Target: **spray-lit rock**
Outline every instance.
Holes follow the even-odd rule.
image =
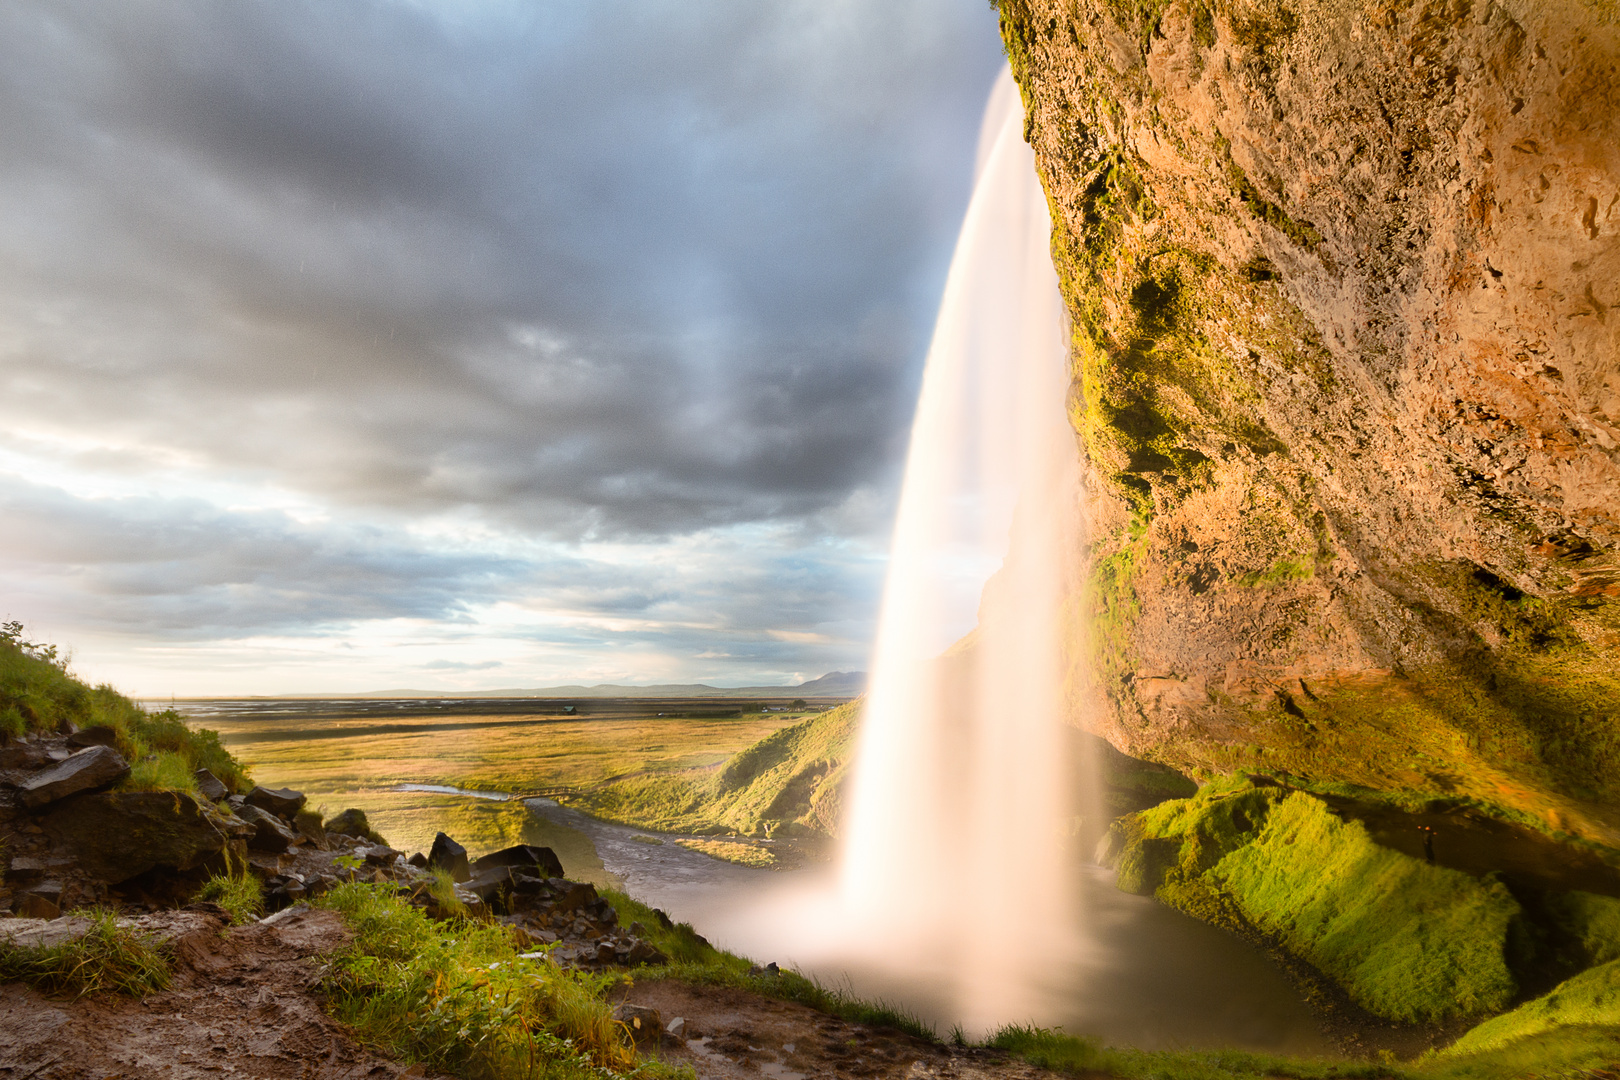
[[[1615,739],[1620,610],[1620,110],[1620,29],[1580,0],[1323,5],[1305,0],[1186,1],[1129,7],[1096,0],[1003,0],[1002,29],[1031,113],[1028,128],[1056,218],[1053,248],[1074,328],[1074,416],[1090,469],[1097,533],[1089,564],[1095,636],[1080,657],[1111,740],[1126,750],[1213,772],[1253,769],[1483,801],[1610,844],[1620,841],[1620,740]]]

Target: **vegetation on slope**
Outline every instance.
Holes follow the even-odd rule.
[[[91,687],[70,673],[68,663],[55,646],[27,641],[18,622],[0,623],[0,740],[32,733],[64,732],[74,728],[111,728],[116,734],[116,748],[131,765],[131,773],[120,785],[125,790],[194,790],[193,772],[205,767],[234,791],[245,791],[249,785],[247,771],[221,744],[215,731],[191,729],[173,709],[149,713],[106,684]]]
[[[669,831],[706,832],[734,831],[746,835],[836,835],[842,808],[843,786],[862,703],[855,700],[775,732],[731,757],[720,769],[646,773],[601,785],[570,801],[602,817]]]
[[[1585,971],[1561,984],[1550,993],[1477,1025],[1439,1056],[1446,1058],[1460,1058],[1501,1049],[1517,1041],[1544,1035],[1557,1029],[1607,1027],[1606,1040],[1611,1044],[1620,1041],[1620,961],[1612,961]]]
[[[1359,1004],[1375,1014],[1407,1022],[1432,1021],[1497,1012],[1512,1000],[1517,986],[1505,960],[1508,930],[1520,907],[1502,884],[1426,863],[1374,844],[1360,822],[1341,822],[1318,799],[1296,792],[1275,805],[1255,841],[1232,852],[1213,868],[1209,878],[1233,897],[1250,921],[1276,936],[1294,953],[1337,980]]]
[[[342,913],[356,934],[351,944],[329,958],[325,982],[334,1015],[352,1026],[361,1038],[406,1061],[422,1062],[457,1075],[505,1078],[555,1077],[561,1080],[631,1075],[651,1077],[677,1075],[656,1063],[637,1064],[636,1049],[602,993],[610,978],[561,968],[542,956],[521,955],[505,927],[461,921],[437,923],[386,888],[350,883],[333,890],[320,902]]]
[[[1236,780],[1207,786],[1193,798],[1167,802],[1129,818],[1118,827],[1120,887],[1155,895],[1170,905],[1217,924],[1257,930],[1332,979],[1369,1013],[1405,1022],[1431,1022],[1492,1013],[1510,1004],[1517,987],[1506,958],[1510,926],[1521,909],[1502,884],[1429,864],[1375,844],[1360,823],[1341,821],[1314,797]]]

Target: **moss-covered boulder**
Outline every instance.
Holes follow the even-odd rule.
[[[1361,823],[1343,821],[1316,796],[1238,779],[1209,785],[1192,798],[1167,802],[1119,822],[1119,887],[1154,896],[1186,912],[1264,940],[1307,963],[1345,990],[1351,999],[1375,1016],[1411,1023],[1430,1023],[1494,1013],[1510,1004],[1518,988],[1507,959],[1510,937],[1521,906],[1500,882],[1429,864],[1374,843]]]

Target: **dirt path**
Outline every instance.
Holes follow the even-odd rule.
[[[21,984],[0,985],[0,1080],[97,1080],[120,1078],[312,1080],[425,1076],[423,1069],[406,1069],[359,1046],[340,1025],[326,1016],[312,990],[317,964],[310,958],[341,945],[348,936],[338,915],[329,911],[307,911],[222,934],[224,920],[211,914],[177,912],[151,917],[150,929],[171,941],[176,963],[170,989],[137,1000],[111,993],[76,1000],[48,998]]]
[[[364,1048],[323,1012],[316,990],[318,955],[340,947],[349,937],[339,916],[329,910],[290,909],[287,914],[231,931],[217,913],[195,910],[165,912],[135,920],[141,928],[169,942],[174,960],[171,987],[138,1000],[111,993],[73,1000],[47,997],[20,983],[0,985],[0,1080],[202,1080],[358,1080],[428,1077],[423,1066],[407,1068]],[[891,1030],[866,1028],[796,1005],[724,987],[702,987],[661,979],[616,990],[617,1000],[658,1010],[658,1030],[679,1016],[683,1021],[681,1036],[642,1041],[642,1051],[692,1066],[700,1080],[798,1080],[802,1078],[956,1078],[960,1080],[1034,1080],[1054,1075],[991,1051],[942,1047]]]
[[[664,1038],[656,1051],[649,1043],[646,1050],[672,1062],[691,1064],[701,1080],[798,1080],[802,1078],[956,1078],[970,1080],[1046,1080],[1056,1075],[1011,1059],[999,1052],[940,1046],[897,1032],[849,1023],[796,1004],[760,997],[733,988],[693,986],[670,980],[642,982],[614,992],[617,1000],[658,1010],[662,1025],[682,1019],[681,1039]]]

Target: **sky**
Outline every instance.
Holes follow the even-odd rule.
[[[142,697],[540,686],[571,682],[784,684],[866,666],[908,428],[936,306],[970,189],[981,110],[1003,57],[986,0],[583,0],[564,2],[13,0],[0,10],[0,615],[72,651],[74,672]]]

